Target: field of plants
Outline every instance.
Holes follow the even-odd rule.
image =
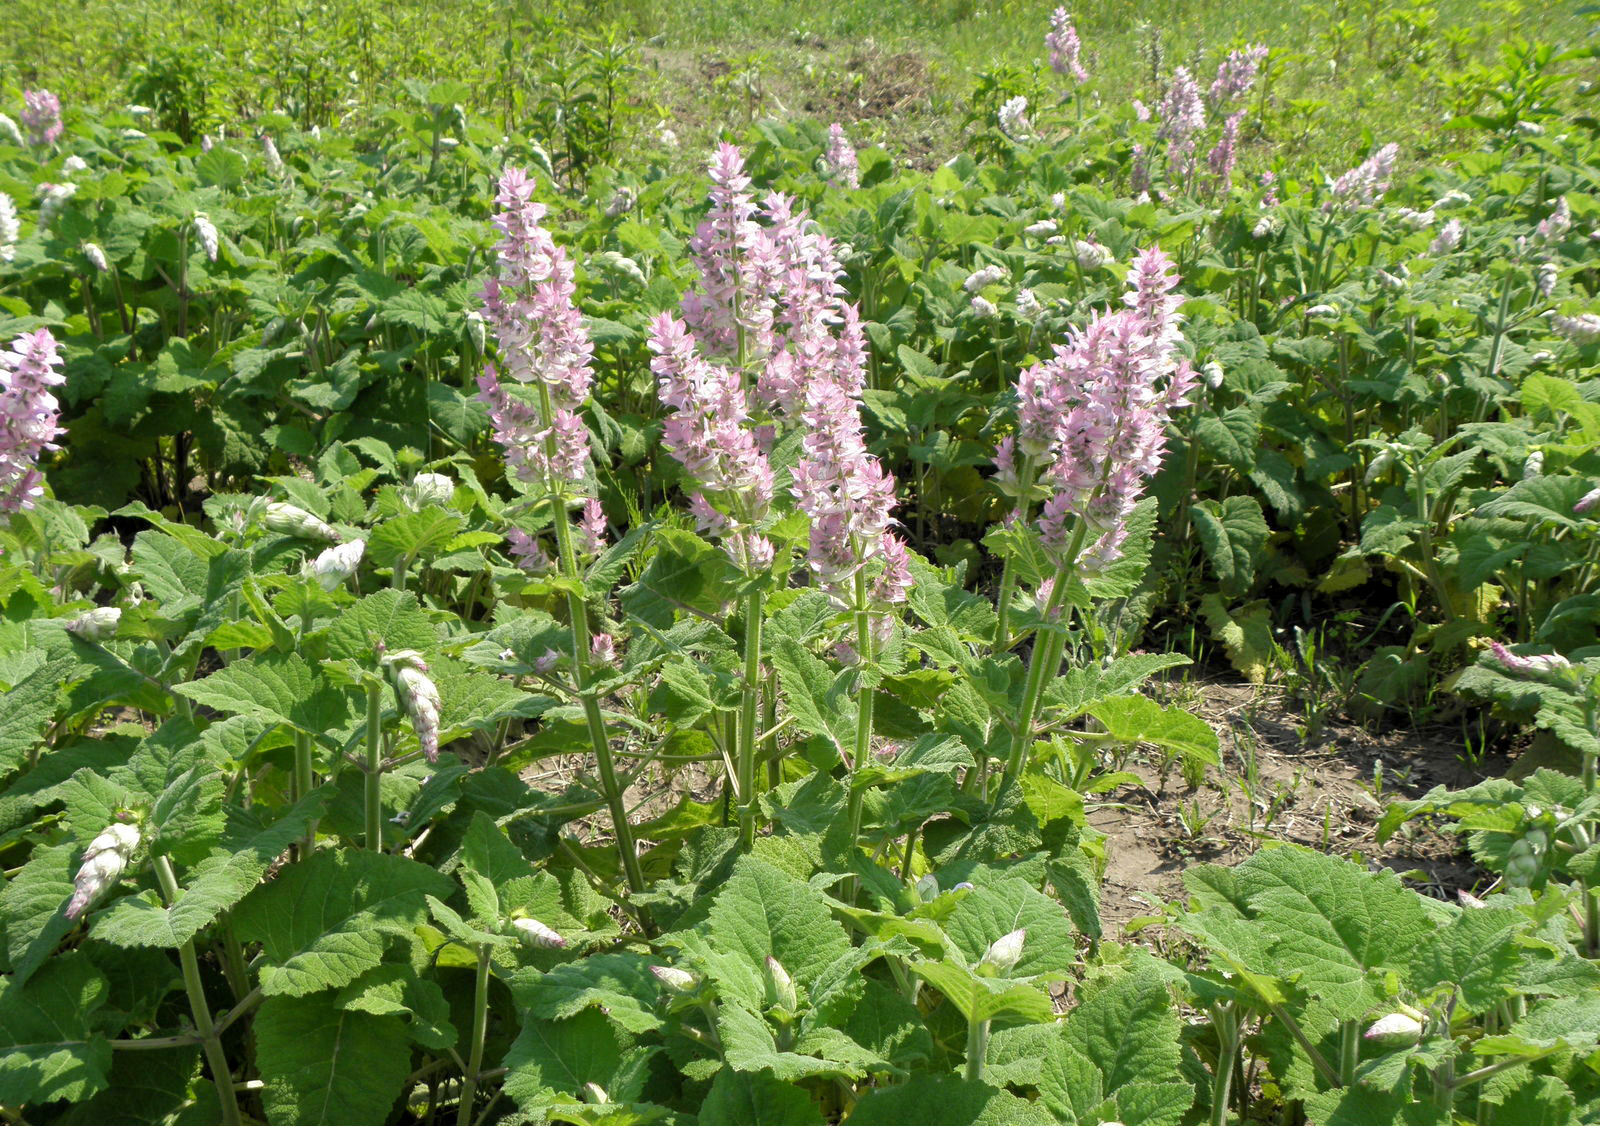
[[[1600,72],[1592,9],[1450,0],[1261,5],[816,0],[753,6],[636,0],[185,3],[13,0],[0,69],[0,1122],[33,1126],[397,1126],[567,1123],[591,1126],[1562,1126],[1600,1123]]]

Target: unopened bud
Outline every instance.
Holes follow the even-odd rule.
[[[75,877],[75,889],[65,912],[67,919],[79,918],[90,904],[116,882],[125,869],[132,854],[140,843],[141,835],[137,826],[119,822],[110,825],[93,839],[83,855],[80,867]]]
[[[393,672],[396,693],[401,705],[410,717],[422,751],[429,762],[436,762],[438,754],[441,700],[436,686],[427,674],[428,668],[419,652],[407,648],[382,657],[381,664]]]
[[[448,476],[435,473],[420,473],[411,482],[408,499],[414,508],[420,509],[429,505],[445,505],[453,498],[455,484]]]
[[[117,632],[122,611],[115,607],[98,607],[79,616],[66,624],[65,628],[87,641],[98,642],[114,636]]]
[[[357,539],[326,549],[317,556],[310,566],[311,573],[323,590],[331,592],[345,582],[358,568],[364,553],[365,541]]]
[[[108,260],[104,251],[97,243],[87,242],[83,244],[83,252],[88,261],[100,272],[107,272],[110,268]]]
[[[1365,1038],[1386,1047],[1398,1047],[1412,1045],[1420,1041],[1423,1030],[1422,1022],[1403,1012],[1394,1012],[1373,1023],[1365,1033]]]
[[[341,537],[335,529],[311,513],[297,506],[283,502],[272,501],[267,504],[263,518],[263,524],[269,531],[309,539],[322,539],[337,543]]]
[[[616,663],[617,655],[614,639],[609,633],[596,633],[591,639],[591,658],[595,663],[608,665]]]
[[[651,966],[650,971],[667,989],[679,993],[690,993],[698,987],[700,980],[697,975],[678,968],[666,966]]]
[[[798,1010],[798,996],[792,979],[784,968],[776,959],[769,955],[764,960],[764,971],[767,1005],[791,1014]]]
[[[513,926],[523,940],[537,946],[548,949],[561,949],[567,946],[567,940],[539,920],[529,917],[513,920]]]
[[[1015,967],[1022,955],[1026,934],[1026,928],[1019,928],[1003,936],[990,945],[979,964],[979,971],[989,967],[997,975],[1007,974]]]

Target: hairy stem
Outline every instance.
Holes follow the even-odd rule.
[[[758,589],[747,596],[745,611],[745,643],[740,722],[738,733],[737,786],[741,848],[748,850],[753,846],[756,830],[756,780],[757,730],[760,714],[761,681],[760,676],[760,654],[762,635],[763,596]]]
[[[367,847],[374,851],[381,851],[383,846],[381,784],[383,769],[383,737],[381,721],[381,685],[369,684],[368,688],[366,728],[366,772],[364,781],[365,829]]]
[[[476,971],[469,1058],[457,1114],[457,1126],[471,1126],[472,1116],[482,1065],[487,1026],[488,990],[491,948],[486,944],[479,947]]]
[[[224,1126],[241,1126],[242,1120],[233,1087],[231,1073],[212,1019],[200,975],[193,938],[179,947],[180,965],[192,1016],[201,1040],[221,1109]],[[177,900],[180,890],[170,859],[163,855],[155,858],[154,865],[163,896],[169,907]]]

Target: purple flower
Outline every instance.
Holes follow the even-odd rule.
[[[58,449],[52,440],[61,434],[58,401],[50,389],[66,381],[59,371],[62,361],[57,343],[49,331],[44,329],[17,337],[6,351],[0,351],[0,515],[33,508],[35,500],[43,494],[43,479],[36,465],[41,452]]]
[[[47,146],[55,143],[62,134],[61,109],[59,98],[51,92],[44,90],[24,90],[24,108],[20,116],[22,125],[28,130],[30,142],[36,146]]]
[[[1258,44],[1231,51],[1219,66],[1216,76],[1208,92],[1208,100],[1213,109],[1219,109],[1227,102],[1246,96],[1253,86],[1262,64],[1269,54],[1268,47]]]
[[[1490,642],[1490,648],[1495,659],[1508,671],[1536,675],[1557,672],[1570,668],[1570,662],[1559,654],[1520,655],[1512,652],[1499,641]]]
[[[1537,225],[1536,236],[1540,241],[1547,244],[1561,241],[1571,229],[1572,221],[1570,206],[1566,197],[1562,196],[1549,216]]]
[[[1230,185],[1232,173],[1237,159],[1237,143],[1244,112],[1240,111],[1229,116],[1225,122],[1222,136],[1207,157],[1208,167],[1216,178],[1218,187],[1225,189]]]
[[[1392,142],[1383,146],[1359,165],[1346,171],[1330,185],[1331,198],[1322,207],[1327,211],[1371,206],[1387,191],[1398,154],[1398,146]]]
[[[1045,38],[1051,68],[1058,74],[1069,75],[1079,84],[1086,82],[1090,76],[1081,64],[1081,45],[1073,22],[1065,7],[1057,7],[1050,17],[1050,29]]]
[[[823,157],[824,171],[829,178],[849,188],[860,187],[858,158],[855,150],[850,143],[841,124],[834,123],[830,126],[828,146]]]
[[[578,526],[577,550],[582,554],[597,555],[605,550],[607,527],[605,516],[599,499],[591,497],[586,499]]]
[[[1452,218],[1442,227],[1430,245],[1430,253],[1437,255],[1447,254],[1458,248],[1463,240],[1465,229],[1463,222],[1458,218]]]
[[[1058,346],[1053,359],[1026,370],[1019,379],[1018,445],[1052,490],[1038,523],[1043,545],[1061,567],[1075,563],[1084,573],[1095,573],[1121,557],[1129,517],[1143,492],[1144,482],[1159,469],[1165,442],[1165,426],[1172,410],[1184,405],[1197,377],[1179,351],[1182,298],[1173,293],[1178,280],[1165,253],[1154,247],[1134,257],[1124,310],[1097,313],[1084,328],[1073,330],[1066,345]],[[1076,540],[1081,546],[1074,559],[1070,545]]]
[[[484,320],[495,335],[505,375],[516,383],[538,391],[537,405],[513,394],[501,381],[502,370],[488,363],[478,380],[481,400],[487,405],[496,439],[505,451],[507,466],[522,480],[558,492],[587,477],[590,453],[589,432],[577,412],[590,393],[593,348],[575,301],[576,289],[572,261],[541,224],[547,209],[532,200],[534,182],[523,169],[507,168],[499,182],[495,223],[503,235],[497,247],[500,274],[487,282],[482,294]]]
[[[1596,487],[1577,501],[1574,505],[1573,512],[1577,515],[1586,515],[1600,506],[1600,487]]]

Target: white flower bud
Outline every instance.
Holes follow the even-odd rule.
[[[89,166],[83,158],[74,154],[68,156],[63,163],[62,172],[68,177],[87,170]]]
[[[420,509],[429,505],[446,505],[454,495],[455,483],[447,476],[435,473],[420,473],[413,480],[410,487],[408,499],[414,508]]]
[[[397,689],[402,703],[410,717],[422,751],[429,762],[436,762],[438,755],[441,700],[436,686],[422,669],[407,665],[399,668],[396,673]]]
[[[310,569],[318,584],[326,591],[332,591],[344,583],[358,568],[364,553],[365,541],[356,539],[330,548],[320,553],[312,563]]]
[[[1541,476],[1544,463],[1544,450],[1536,449],[1529,454],[1524,463],[1522,470],[1522,479],[1527,480]]]
[[[529,916],[513,920],[513,926],[522,940],[531,944],[548,949],[561,949],[567,947],[567,940],[558,933],[540,921]]]
[[[1080,268],[1086,271],[1094,271],[1099,269],[1110,261],[1111,257],[1109,250],[1105,247],[1092,240],[1074,240],[1074,253]]]
[[[609,633],[596,633],[591,638],[591,658],[595,663],[607,665],[614,664],[617,660],[617,652],[614,639]]]
[[[288,503],[273,501],[266,505],[262,523],[267,530],[306,539],[322,539],[337,543],[341,539],[338,532],[308,511]]]
[[[1339,312],[1336,306],[1329,304],[1318,304],[1307,309],[1306,316],[1313,318],[1333,317],[1338,316]]]
[[[65,628],[88,641],[98,642],[114,636],[118,628],[122,611],[115,607],[98,607],[79,616],[66,624]]]
[[[219,252],[220,238],[218,230],[205,213],[201,212],[195,212],[192,222],[193,231],[209,261],[216,262]]]
[[[650,971],[667,989],[679,993],[690,993],[699,986],[700,980],[697,975],[678,968],[666,966],[651,966]]]
[[[798,996],[793,980],[783,966],[776,959],[769,955],[764,960],[764,973],[766,992],[766,1001],[769,1006],[780,1009],[790,1014],[798,1012]]]
[[[88,261],[100,272],[107,272],[110,268],[108,260],[104,251],[98,244],[91,242],[83,243],[82,250]]]
[[[1256,240],[1264,240],[1275,232],[1275,224],[1270,216],[1262,216],[1252,228],[1251,237]]]
[[[1403,1012],[1394,1012],[1373,1023],[1365,1033],[1365,1038],[1386,1047],[1398,1047],[1416,1044],[1421,1038],[1423,1026],[1420,1021]]]
[[[75,877],[75,889],[65,912],[67,919],[79,918],[90,904],[118,880],[141,839],[140,830],[134,825],[118,822],[110,825],[93,839],[83,855],[80,867]]]
[[[1037,316],[1042,312],[1042,307],[1032,289],[1024,288],[1017,292],[1015,302],[1018,314],[1023,317],[1030,318]]]
[[[997,975],[1002,975],[1010,972],[1021,958],[1026,936],[1026,928],[1019,928],[999,938],[987,949],[978,966],[979,971],[989,968]]]
[[[269,173],[274,176],[281,176],[285,169],[284,163],[272,137],[268,134],[262,133],[261,140],[263,154]]]
[[[1586,515],[1600,505],[1600,486],[1581,497],[1574,505],[1573,509],[1574,515]]]
[[[15,120],[6,114],[0,113],[0,141],[17,147],[25,147],[25,143],[19,127]]]
[[[637,194],[632,188],[624,186],[615,192],[605,209],[605,217],[614,219],[632,210],[637,203]]]
[[[1202,369],[1202,376],[1207,386],[1214,391],[1222,386],[1224,379],[1224,372],[1220,364],[1214,360],[1209,360]]]
[[[992,302],[980,295],[971,297],[970,307],[973,314],[981,319],[988,319],[998,316],[998,309]]]
[[[1031,236],[1042,237],[1055,233],[1057,229],[1056,221],[1049,219],[1044,219],[1026,226],[1023,233]]]
[[[995,284],[1008,277],[1008,272],[1005,268],[998,265],[989,265],[971,273],[963,282],[963,288],[969,293],[977,293],[985,287]]]

